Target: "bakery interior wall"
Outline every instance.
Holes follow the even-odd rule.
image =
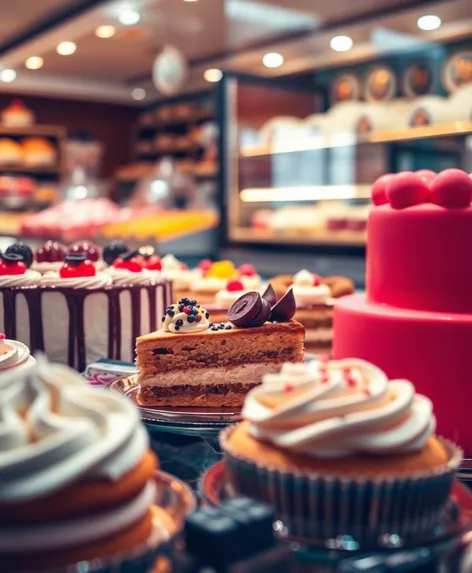
[[[37,124],[59,125],[65,127],[69,135],[79,132],[87,132],[103,145],[104,151],[99,174],[101,178],[109,178],[118,167],[130,162],[133,125],[140,111],[134,107],[106,103],[41,97],[25,95],[16,96],[11,93],[0,93],[0,109],[4,109],[15,97],[21,99],[25,105],[35,113]]]

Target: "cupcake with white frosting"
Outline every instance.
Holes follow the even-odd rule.
[[[405,380],[389,380],[383,371],[371,364],[356,358],[337,361],[314,361],[303,364],[284,364],[279,373],[264,376],[261,385],[249,392],[245,400],[242,423],[223,432],[219,440],[225,452],[230,481],[238,494],[251,496],[272,503],[290,533],[320,540],[349,535],[359,542],[377,542],[382,534],[394,533],[405,539],[430,533],[438,524],[449,494],[462,454],[458,447],[434,435],[436,423],[430,399],[416,393],[412,384]]]

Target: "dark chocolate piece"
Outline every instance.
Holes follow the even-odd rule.
[[[80,253],[70,253],[65,256],[64,262],[70,263],[74,265],[78,265],[82,263],[87,260],[87,256],[84,252],[84,254]]]
[[[262,305],[262,299],[259,293],[252,291],[243,295],[234,302],[227,314],[228,318],[235,326],[243,328],[251,327],[261,311]]]
[[[32,265],[34,258],[33,252],[29,246],[25,243],[21,242],[17,242],[9,246],[6,250],[6,254],[14,254],[22,256],[22,260],[28,268]]]
[[[251,327],[256,327],[261,326],[269,319],[271,312],[271,308],[269,302],[262,298],[261,299],[261,310],[251,324]]]
[[[125,253],[127,253],[129,249],[123,241],[119,240],[114,240],[105,246],[103,250],[103,258],[106,263],[110,266],[115,262],[115,260]]]
[[[7,263],[13,263],[22,262],[25,260],[24,259],[23,255],[18,254],[14,253],[0,253],[0,259]]]
[[[271,320],[281,322],[287,322],[292,319],[295,314],[296,310],[296,304],[295,299],[292,288],[273,306],[271,313]]]
[[[271,308],[275,305],[277,301],[277,297],[275,292],[270,282],[266,289],[262,295],[262,298],[268,302]]]

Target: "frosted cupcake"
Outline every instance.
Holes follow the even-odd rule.
[[[389,381],[383,372],[371,364],[360,360],[348,360],[284,365],[279,374],[265,375],[261,385],[248,393],[243,410],[244,422],[223,432],[220,438],[225,453],[230,480],[237,493],[270,502],[274,506],[290,533],[318,539],[350,535],[357,541],[375,542],[383,533],[396,533],[404,538],[431,532],[437,523],[448,497],[462,453],[455,445],[434,435],[435,421],[430,400],[416,393],[411,383],[404,380]]]
[[[122,396],[89,386],[81,376],[67,367],[49,364],[41,355],[36,365],[25,369],[18,369],[0,377],[0,433],[2,437],[0,452],[0,559],[3,571],[65,571],[80,562],[94,560],[93,572],[132,571],[145,573],[151,569],[158,543],[164,541],[153,522],[153,510],[160,511],[155,505],[156,492],[153,477],[156,466],[156,458],[149,448],[149,438],[134,406]],[[81,564],[89,571],[87,562]]]

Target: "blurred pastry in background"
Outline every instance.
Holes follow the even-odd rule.
[[[2,112],[1,116],[2,124],[8,127],[25,127],[34,124],[35,120],[34,113],[24,105],[20,99],[14,99]]]
[[[10,138],[0,138],[0,165],[20,165],[23,161],[23,149],[21,145],[16,141]]]
[[[34,180],[28,177],[2,176],[0,178],[0,204],[3,208],[10,209],[22,209],[26,207],[32,198],[35,192],[36,184]]]
[[[25,138],[22,143],[23,149],[24,164],[27,166],[53,166],[56,162],[57,154],[56,149],[47,139],[40,137]]]

